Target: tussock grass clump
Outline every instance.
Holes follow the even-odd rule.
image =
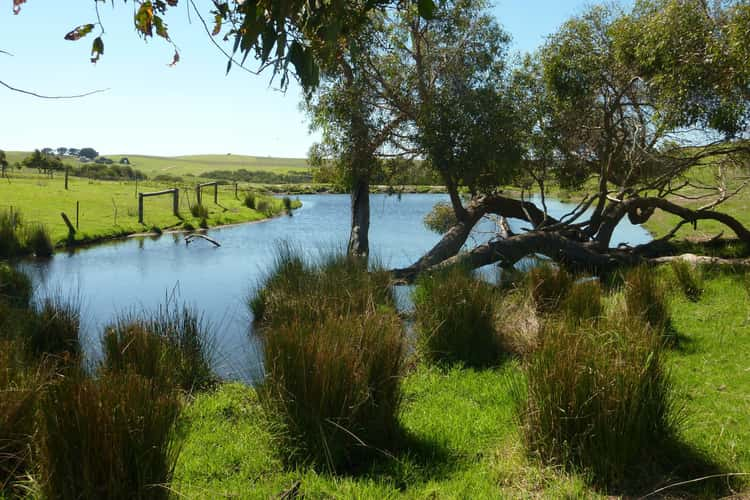
[[[256,321],[266,325],[270,323],[285,323],[290,320],[303,320],[309,323],[314,323],[327,318],[331,315],[340,315],[362,313],[379,306],[395,309],[395,302],[390,285],[390,274],[382,269],[367,270],[365,260],[337,254],[326,258],[318,265],[307,263],[290,248],[282,247],[277,253],[273,269],[266,281],[250,299],[250,306]]]
[[[24,224],[20,211],[0,210],[0,259],[10,259],[34,253],[38,257],[48,257],[52,255],[54,248],[48,228],[42,224]]]
[[[399,317],[391,312],[377,312],[373,310],[365,314],[333,315],[312,325],[299,318],[263,331],[263,338],[266,379],[259,393],[261,400],[275,418],[282,444],[292,462],[309,462],[332,471],[355,466],[364,455],[379,449],[389,449],[397,439],[399,429],[397,417],[401,401],[401,376],[403,371],[404,341]]]
[[[172,309],[163,308],[149,317],[132,317],[124,318],[106,328],[102,340],[103,359],[101,368],[103,372],[111,373],[134,372],[153,381],[156,386],[169,390],[176,387],[188,392],[210,388],[218,381],[211,368],[211,359],[214,353],[215,343],[208,330],[200,319],[190,308]]]
[[[17,230],[20,224],[20,213],[16,212],[11,213],[9,210],[2,209],[0,212],[0,259],[14,258],[22,254],[23,246]]]
[[[666,290],[664,284],[646,265],[633,268],[625,276],[624,294],[627,313],[631,317],[641,320],[657,331],[663,332],[669,324],[670,318]]]
[[[258,197],[259,196],[255,193],[251,192],[247,192],[244,197],[244,201],[243,199],[244,204],[247,208],[254,209],[256,208],[256,201]]]
[[[93,498],[129,499],[134,498],[169,498],[168,484],[172,477],[178,453],[174,427],[180,411],[180,402],[174,393],[164,393],[151,381],[136,374],[108,374],[98,379],[71,376],[49,387],[40,405],[40,419],[38,455],[41,487],[46,497],[66,499]]]
[[[528,282],[527,286],[537,308],[541,312],[552,312],[559,309],[563,300],[573,284],[573,278],[568,272],[561,268],[544,263],[529,270],[527,276]]]
[[[601,286],[598,280],[590,279],[590,280],[575,282],[569,289],[567,295],[563,300],[561,306],[566,319],[574,324],[587,323],[598,320],[602,315],[604,311]]]
[[[329,470],[346,469],[358,464],[363,455],[378,449],[387,449],[395,443],[398,428],[396,419],[401,401],[400,385],[403,372],[405,348],[401,323],[396,313],[387,273],[383,271],[368,271],[364,261],[336,255],[317,265],[306,263],[291,250],[282,248],[277,257],[275,269],[251,302],[263,347],[266,376],[258,395],[275,425],[283,456],[294,463],[310,463]]]
[[[201,219],[206,219],[209,215],[208,208],[200,204],[195,204],[190,207],[190,211],[193,217]]]
[[[255,209],[259,212],[267,215],[271,215],[271,206],[268,200],[262,199],[261,199],[256,202],[256,207]]]
[[[617,322],[607,321],[597,328],[573,327],[565,322],[545,325],[539,349],[524,366],[526,388],[519,384],[513,387],[517,413],[521,423],[527,448],[547,463],[562,465],[571,470],[585,470],[591,473],[594,482],[604,485],[617,485],[640,464],[645,464],[659,452],[661,445],[674,437],[677,424],[671,392],[672,386],[662,358],[662,342],[659,334],[641,322],[629,322],[625,319]]]
[[[28,473],[31,463],[32,438],[34,433],[34,421],[37,397],[43,382],[40,372],[29,368],[22,345],[16,341],[0,340],[0,498],[6,493],[11,494],[15,483]]]
[[[693,265],[683,260],[676,260],[671,263],[672,270],[676,279],[686,298],[693,302],[697,302],[703,293],[704,283],[703,275],[699,267]]]
[[[37,257],[50,257],[54,252],[54,246],[48,228],[42,224],[33,224],[24,228],[25,238],[24,236],[25,243],[24,245],[28,252],[32,253]]]
[[[292,213],[292,200],[288,196],[284,196],[282,199],[282,203],[285,211],[289,214],[291,215]]]
[[[65,363],[79,361],[82,350],[80,340],[80,308],[78,304],[64,301],[61,297],[47,297],[36,310],[32,325],[28,329],[26,343],[31,354],[36,359],[51,356]]]
[[[498,363],[501,351],[501,343],[495,327],[494,308],[496,297],[492,286],[473,277],[470,271],[457,267],[420,278],[414,293],[415,313],[420,353],[428,362],[442,364],[462,362],[469,366],[480,367],[492,366]]]
[[[26,274],[13,268],[4,263],[0,263],[0,302],[4,302],[13,307],[20,308],[28,308],[33,293],[31,281]]]

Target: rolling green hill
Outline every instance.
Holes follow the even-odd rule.
[[[280,158],[237,155],[195,155],[168,157],[128,154],[115,154],[113,155],[103,155],[118,163],[122,157],[127,157],[133,167],[143,172],[150,177],[162,174],[167,174],[181,176],[189,174],[197,176],[205,172],[219,170],[234,170],[245,169],[251,171],[268,171],[279,174],[295,171],[305,171],[309,169],[306,158]],[[10,163],[19,162],[29,155],[29,152],[8,151],[6,155]],[[75,166],[79,166],[79,161],[74,157],[62,157],[63,162]]]

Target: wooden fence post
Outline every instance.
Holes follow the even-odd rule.
[[[64,186],[65,184],[65,190],[68,190],[68,185],[69,171],[69,167],[66,166],[65,171],[65,181]]]
[[[179,217],[179,189],[175,187],[173,194],[173,212],[175,216]]]
[[[217,204],[218,204],[218,183],[214,184],[214,203]]]
[[[76,229],[79,229],[79,209],[80,203],[78,200],[76,203]]]
[[[202,205],[202,193],[201,186],[199,183],[196,187],[196,193],[197,205]]]
[[[143,194],[139,192],[138,197],[138,218],[139,216],[138,222],[143,225]]]

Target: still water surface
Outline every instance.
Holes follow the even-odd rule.
[[[166,234],[160,237],[135,238],[76,251],[70,254],[58,254],[48,262],[33,262],[24,266],[34,279],[39,297],[49,293],[60,293],[82,303],[83,342],[90,358],[96,358],[99,351],[99,337],[104,326],[119,314],[154,309],[170,301],[194,306],[211,326],[217,341],[216,371],[224,377],[252,381],[260,375],[259,349],[252,334],[251,315],[246,305],[249,296],[271,267],[276,246],[285,241],[314,255],[346,247],[350,215],[348,195],[300,195],[303,206],[290,217],[282,217],[264,222],[209,230],[208,235],[222,243],[220,249],[199,238],[186,247],[183,234]],[[386,267],[401,267],[412,263],[439,240],[439,236],[427,230],[421,221],[437,201],[447,201],[446,195],[409,194],[401,196],[371,195],[371,254]],[[615,233],[613,243],[625,242],[633,245],[646,242],[651,238],[646,230],[623,221]],[[488,239],[495,223],[488,220],[478,226],[469,244]],[[559,216],[571,210],[572,206],[548,200],[550,215]],[[517,231],[525,224],[520,221],[511,221],[511,227]],[[408,290],[401,286],[398,291],[403,300]]]

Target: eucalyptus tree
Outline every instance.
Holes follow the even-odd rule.
[[[477,266],[499,261],[507,266],[530,254],[539,253],[569,264],[604,269],[650,256],[684,224],[710,218],[727,225],[742,239],[750,243],[750,233],[738,220],[714,209],[745,186],[729,186],[720,174],[713,183],[699,182],[694,169],[747,160],[748,142],[740,140],[747,131],[749,77],[747,67],[747,44],[739,41],[741,33],[747,34],[747,4],[727,2],[709,9],[701,0],[656,0],[638,3],[629,13],[599,5],[570,20],[551,36],[541,50],[514,71],[506,90],[513,99],[513,115],[523,127],[513,136],[520,143],[522,153],[519,163],[506,159],[503,168],[495,171],[488,162],[466,166],[461,159],[447,170],[446,186],[457,180],[472,195],[465,207],[452,196],[457,222],[434,248],[411,266],[396,273],[407,278],[427,268],[446,262],[462,261]],[[651,244],[633,248],[610,248],[612,233],[616,225],[627,216],[633,224],[646,222],[658,208],[675,215],[681,220],[677,228]],[[525,220],[531,227],[527,232],[490,242],[456,256],[471,228],[486,213]],[[577,207],[558,221],[546,212],[543,187],[549,182],[581,188],[585,193]],[[504,196],[498,188],[508,180],[516,184],[534,183],[542,196],[539,204]],[[494,182],[477,189],[466,174],[456,174],[466,168],[495,172]],[[429,113],[420,115],[420,139],[441,128]],[[448,134],[433,142],[451,152],[463,150],[453,147]],[[434,21],[413,22],[412,39],[426,38],[419,26]],[[448,156],[435,153],[429,140],[422,142],[434,162]],[[693,210],[679,199],[706,199],[705,204]],[[479,146],[459,134],[468,152]],[[475,121],[477,131],[490,130],[480,118]],[[418,47],[410,51],[418,57],[422,51]],[[421,93],[417,79],[415,93]]]
[[[320,167],[331,161],[351,195],[351,229],[347,252],[352,256],[366,257],[369,253],[369,231],[370,217],[369,198],[372,176],[393,135],[405,122],[404,116],[392,107],[379,90],[377,82],[372,78],[369,70],[387,51],[379,32],[384,29],[385,16],[376,12],[372,12],[368,23],[341,42],[340,49],[321,65],[323,69],[321,83],[314,92],[306,94],[306,105],[311,121],[311,128],[321,132],[322,141],[311,148],[310,161]]]

